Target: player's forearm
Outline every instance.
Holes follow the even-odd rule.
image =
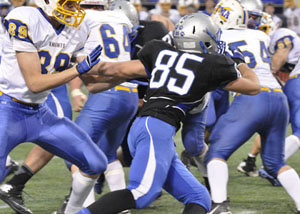
[[[259,81],[255,73],[245,64],[240,64],[238,67],[239,70],[242,76],[242,78],[238,78],[237,80],[230,83],[225,87],[228,89],[237,92],[249,95],[254,95],[259,93],[261,89],[261,87]]]
[[[106,76],[113,76],[122,79],[132,79],[142,77],[147,77],[144,66],[143,65],[139,60],[130,60],[132,61],[118,62],[101,62],[96,65],[95,66],[89,73],[92,74],[96,74]]]
[[[281,50],[280,52],[276,52],[272,57],[272,65],[271,69],[273,73],[277,73],[280,69],[285,63],[287,61],[288,55],[288,50]]]
[[[78,76],[79,76],[79,74],[74,66],[72,68],[65,70],[65,71],[53,74],[36,74],[25,78],[27,86],[33,93],[40,93],[40,92],[54,88],[66,83]]]
[[[125,81],[125,79],[121,79],[116,77],[108,77],[96,75],[84,75],[80,76],[81,79],[84,83],[88,91],[92,93],[97,93],[111,88]]]
[[[241,63],[243,64],[239,64],[238,68],[243,78],[247,79],[253,83],[254,84],[260,85],[259,80],[257,77],[257,75],[246,65],[248,64]]]

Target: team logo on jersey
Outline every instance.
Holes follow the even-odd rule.
[[[228,19],[232,10],[232,9],[228,7],[224,7],[223,8],[222,3],[218,5],[217,6],[214,10],[213,13],[214,14],[218,13],[219,14],[221,19],[226,22]]]

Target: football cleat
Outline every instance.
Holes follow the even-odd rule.
[[[11,159],[9,162],[9,164],[5,167],[9,170],[7,175],[5,176],[7,176],[17,171],[19,167],[19,164],[15,161]]]
[[[209,213],[207,214],[232,214],[232,212],[230,210],[229,204],[229,200],[227,200],[220,203],[216,203],[212,202],[212,207]]]
[[[238,165],[237,170],[242,173],[243,173],[248,176],[253,177],[257,177],[258,175],[258,173],[255,162],[255,157],[253,158],[249,157],[243,161]]]
[[[266,179],[274,186],[281,186],[281,184],[278,180],[278,179],[269,174],[267,171],[262,168],[261,168],[258,173],[259,173],[259,176]]]
[[[22,191],[24,187],[23,185],[21,186],[15,186],[8,184],[2,184],[0,187],[0,199],[10,206],[13,210],[20,214],[32,214],[32,211],[25,206],[23,197],[22,196]]]

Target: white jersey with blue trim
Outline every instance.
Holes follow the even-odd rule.
[[[3,49],[2,60],[0,67],[0,90],[4,93],[8,95],[24,102],[40,104],[44,102],[51,90],[49,90],[38,93],[34,93],[29,90],[26,84],[23,76],[18,64],[16,56],[16,51],[27,52],[38,52],[41,62],[41,74],[47,74],[62,71],[69,67],[72,56],[76,56],[77,52],[81,51],[83,48],[88,35],[88,29],[84,27],[79,29],[66,25],[61,25],[59,29],[55,29],[46,15],[40,8],[26,7],[18,7],[10,12],[6,17],[4,21],[4,25],[6,29],[5,38],[3,42],[5,49]]]
[[[270,54],[274,54],[277,49],[286,48],[288,44],[289,46],[291,43],[292,47],[292,48],[289,53],[288,56],[287,62],[291,64],[296,65],[298,62],[300,55],[300,37],[293,31],[287,28],[281,28],[277,30],[276,30],[272,36],[271,35],[271,40],[269,48]],[[298,72],[294,69],[290,74],[290,75],[294,75],[300,73],[300,69]]]
[[[90,33],[87,41],[84,48],[86,52],[92,51],[96,46],[100,44],[103,48],[100,57],[101,61],[111,62],[128,61],[131,59],[130,53],[131,51],[131,47],[129,39],[129,35],[132,30],[132,25],[129,19],[124,14],[114,11],[106,11],[86,10],[86,15],[82,25],[87,25],[90,29]],[[127,83],[123,83],[122,85],[133,87],[137,84]]]
[[[239,48],[243,53],[245,57],[245,60],[247,64],[256,74],[259,80],[262,87],[273,88],[281,88],[281,87],[271,72],[271,59],[268,50],[270,39],[264,32],[258,30],[248,29],[231,29],[223,31],[221,36],[221,40],[226,42],[228,47],[229,45]]]
[[[89,36],[87,40],[84,48],[86,52],[90,52],[99,44],[103,47],[102,52],[99,60],[109,62],[122,61],[126,61],[130,60],[130,43],[128,34],[131,33],[132,25],[128,18],[124,15],[115,11],[104,11],[86,10],[86,14],[85,19],[81,25],[87,25],[90,30]]]

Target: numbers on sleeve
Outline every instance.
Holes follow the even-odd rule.
[[[126,52],[130,53],[131,49],[129,39],[128,33],[126,25],[122,25],[123,35],[123,43],[124,44],[120,45],[116,36],[117,36],[116,31],[110,24],[102,24],[99,29],[103,43],[104,50],[103,53],[106,56],[111,59],[118,59],[122,50],[121,51],[121,47]]]
[[[19,20],[15,20],[13,19],[11,20],[5,20],[4,24],[7,30],[10,35],[11,36],[19,39],[22,40],[26,41],[31,42],[31,39],[29,38],[28,31],[28,26],[24,23]]]
[[[155,67],[152,72],[152,75],[150,81],[150,88],[159,88],[165,86],[167,87],[168,91],[179,94],[180,95],[184,95],[188,93],[192,85],[195,78],[195,75],[193,71],[185,67],[186,61],[190,60],[202,63],[203,58],[198,56],[185,53],[180,56],[176,63],[178,57],[178,53],[173,51],[168,50],[164,50],[159,53],[155,63]],[[179,76],[185,78],[182,85],[177,85]],[[176,76],[172,76],[170,70],[175,67]]]
[[[62,53],[57,54],[54,60],[54,71],[59,71],[59,72],[64,70],[67,69],[70,63],[70,60],[71,58],[69,54],[60,52]],[[52,57],[49,51],[44,50],[40,50],[38,54],[39,54],[41,65],[42,74],[46,74],[50,73],[49,67],[52,61]]]

